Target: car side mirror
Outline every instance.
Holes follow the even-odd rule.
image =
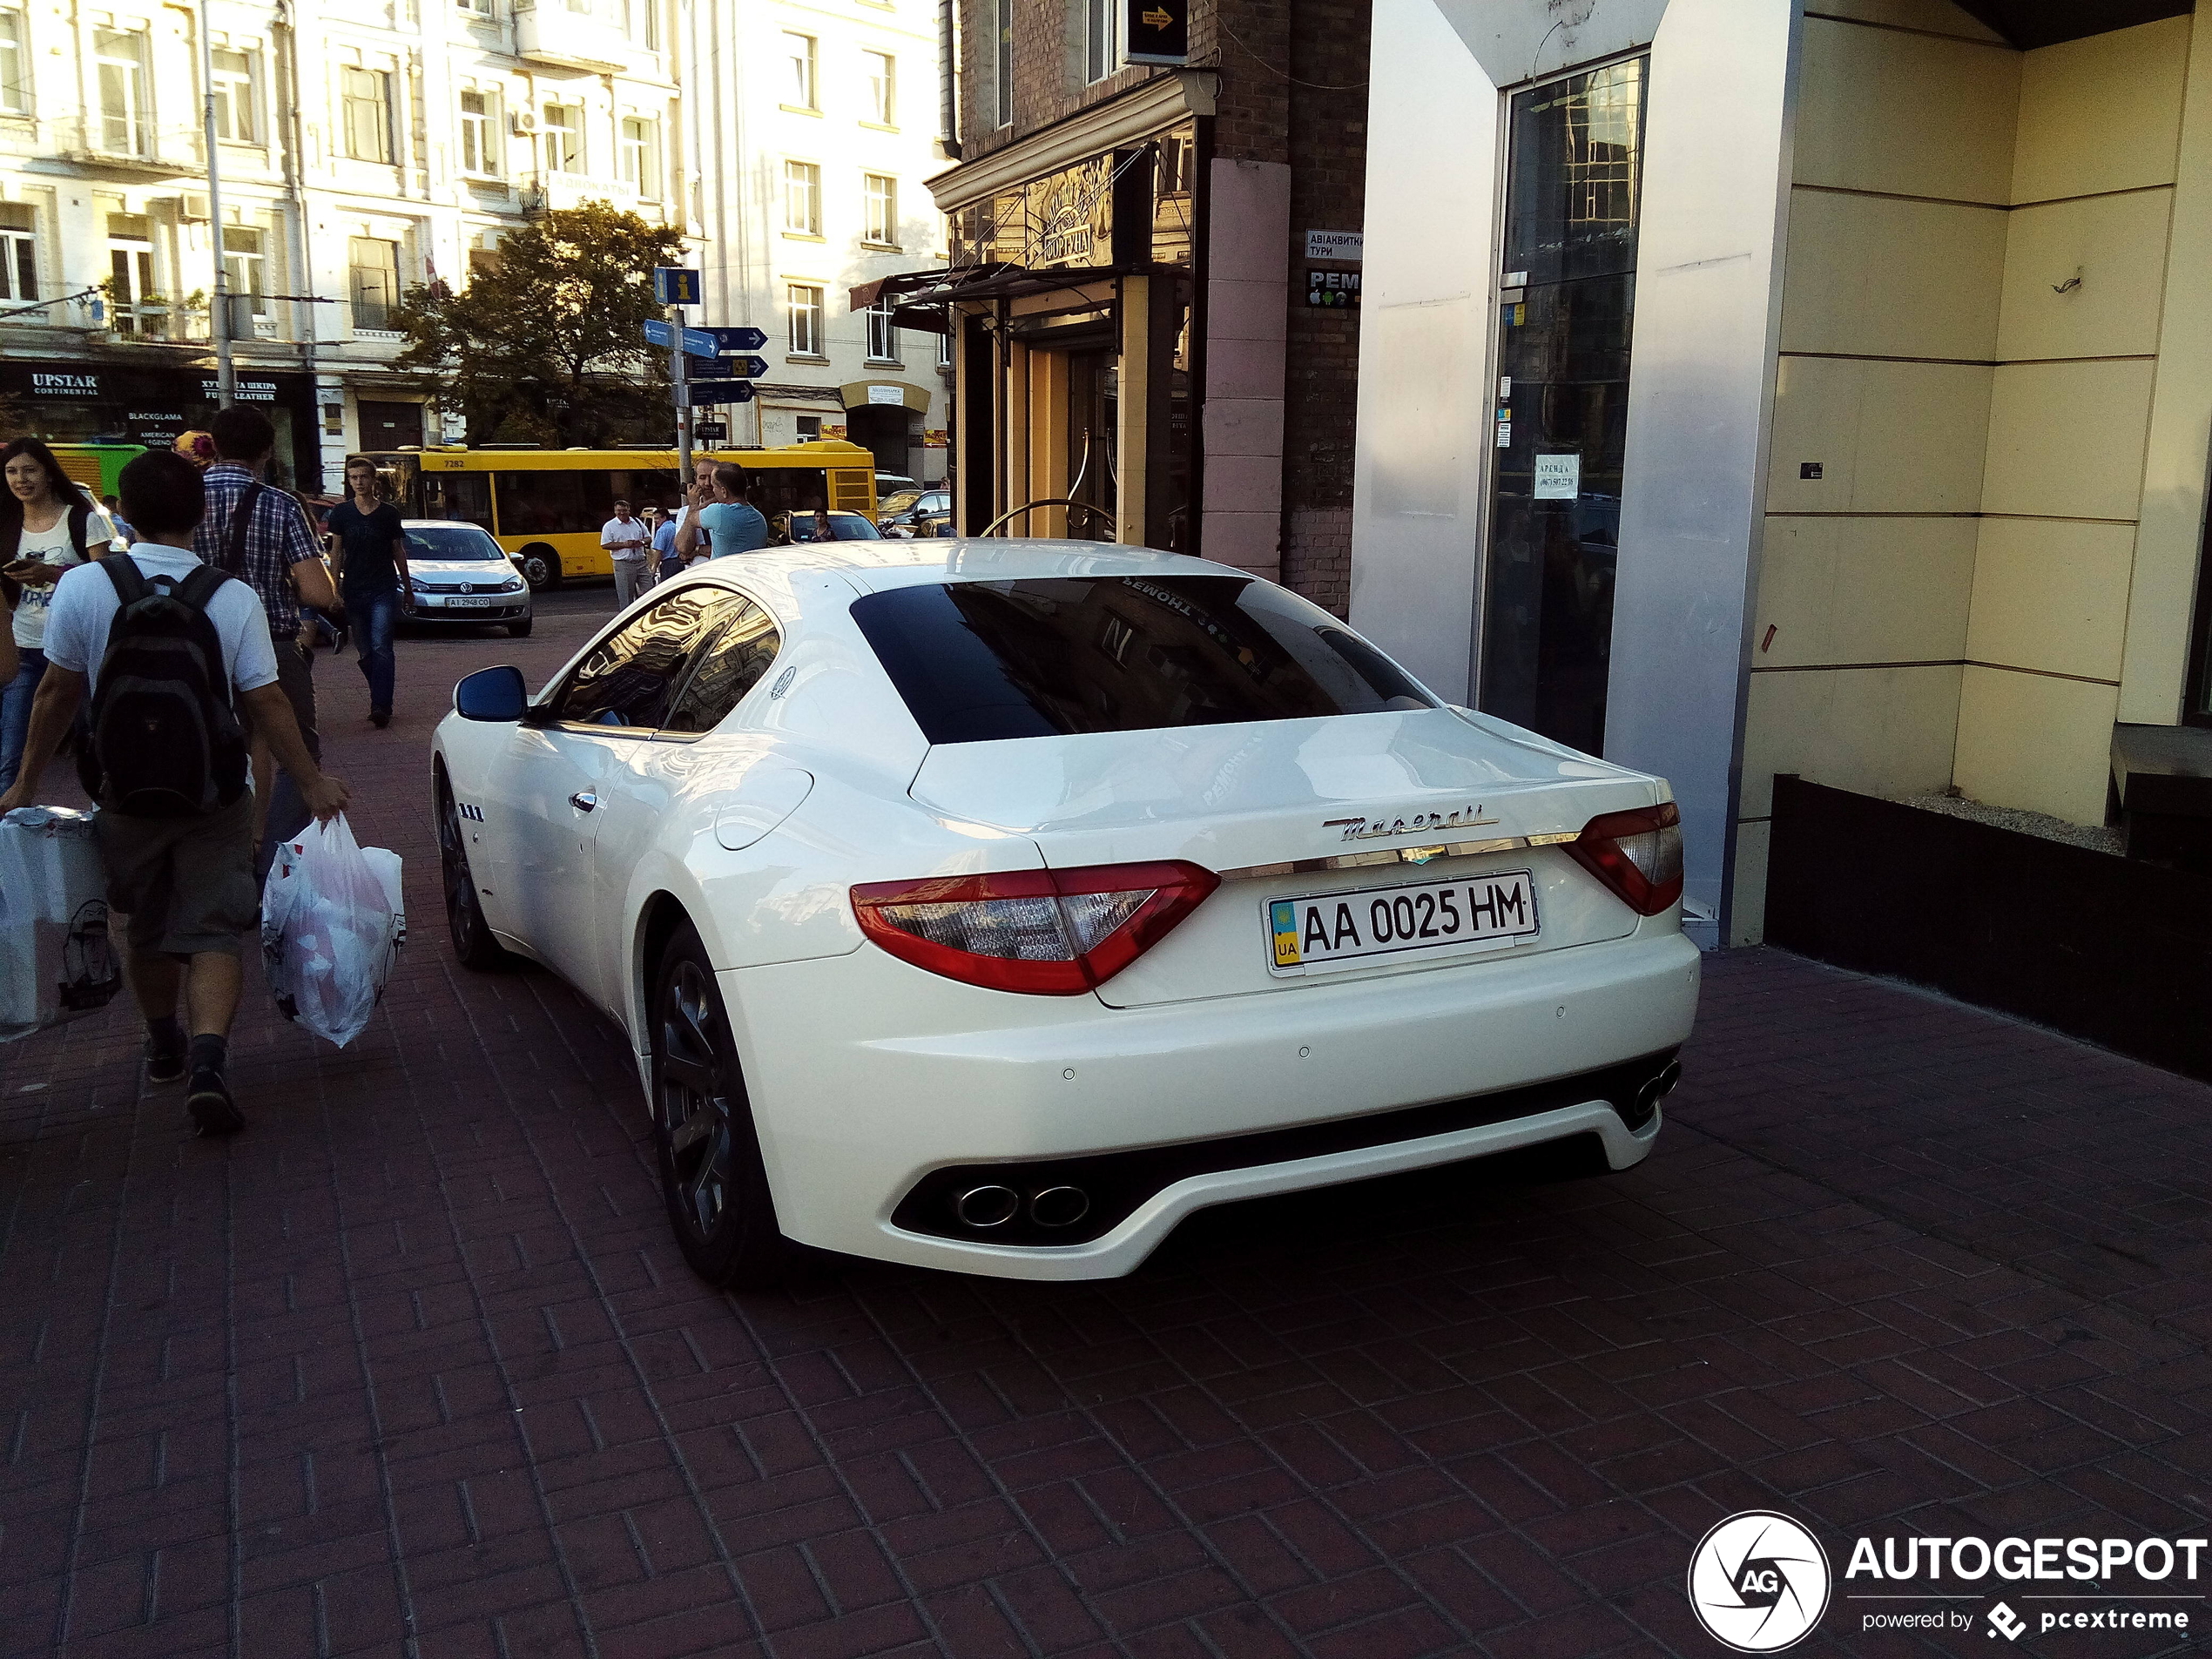
[[[454,691],[454,711],[466,720],[496,723],[510,723],[523,720],[527,710],[527,686],[521,671],[509,664],[480,670],[459,680]]]

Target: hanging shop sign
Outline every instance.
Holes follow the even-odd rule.
[[[1113,157],[1102,154],[1026,185],[1024,190],[1025,265],[1033,269],[1095,266],[1109,263],[1113,224]]]
[[[1314,307],[1357,307],[1359,304],[1361,273],[1357,272],[1309,270],[1307,275],[1306,305]]]
[[[1123,60],[1128,64],[1155,65],[1184,65],[1189,59],[1189,0],[1122,0]]]

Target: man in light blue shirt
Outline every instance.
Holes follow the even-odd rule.
[[[743,500],[745,476],[742,468],[732,462],[715,465],[711,476],[711,496],[694,489],[692,507],[678,533],[677,550],[689,561],[703,555],[717,557],[758,550],[768,544],[767,523],[761,513]]]

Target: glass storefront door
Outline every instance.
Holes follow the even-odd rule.
[[[1486,592],[1480,610],[1480,707],[1593,753],[1602,750],[1621,499],[1639,210],[1646,59],[1637,57],[1518,93],[1512,101],[1498,372],[1491,442],[1495,447]]]

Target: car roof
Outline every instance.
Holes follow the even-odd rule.
[[[1087,541],[990,537],[811,543],[735,555],[735,574],[786,587],[801,571],[837,571],[863,593],[948,582],[1025,580],[1056,577],[1215,575],[1250,579],[1251,573],[1194,557],[1140,547]]]

